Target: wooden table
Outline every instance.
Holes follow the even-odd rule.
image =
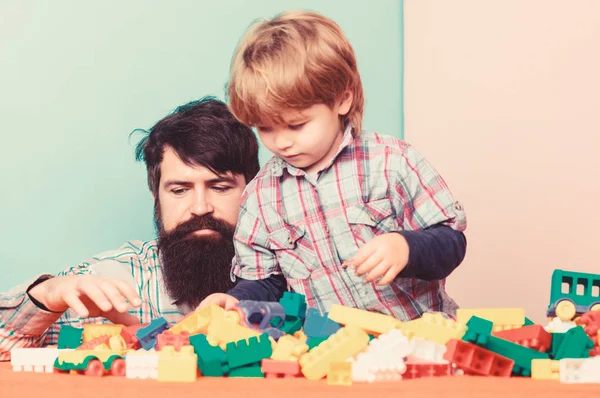
[[[204,397],[225,398],[229,397],[290,398],[298,397],[305,398],[327,397],[358,398],[410,398],[483,397],[562,398],[593,397],[600,393],[600,384],[562,384],[557,381],[539,381],[526,378],[489,378],[465,376],[446,377],[368,384],[358,383],[348,387],[328,386],[325,380],[314,382],[302,378],[290,379],[200,378],[194,383],[165,383],[152,380],[131,380],[120,377],[106,377],[98,378],[77,375],[13,372],[9,363],[0,363],[0,398],[21,398],[25,397],[54,398],[76,397],[95,398],[139,397],[150,398],[200,398]]]

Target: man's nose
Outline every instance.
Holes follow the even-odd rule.
[[[211,202],[207,197],[206,192],[202,191],[197,193],[191,208],[191,213],[195,215],[200,216],[213,212],[214,208]]]

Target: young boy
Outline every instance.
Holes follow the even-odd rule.
[[[394,316],[403,321],[418,318],[425,312],[441,312],[454,316],[457,306],[445,291],[445,279],[463,260],[466,249],[464,211],[435,169],[408,144],[398,139],[361,130],[364,100],[361,82],[353,49],[337,24],[323,16],[310,12],[294,11],[254,24],[240,42],[232,61],[228,94],[231,111],[243,123],[255,127],[263,144],[275,155],[245,189],[234,239],[236,252],[232,267],[232,277],[238,277],[238,284],[226,294],[212,294],[200,306],[214,303],[228,307],[243,299],[259,299],[270,289],[269,280],[283,273],[291,290],[305,295],[309,306],[326,311],[335,303]]]

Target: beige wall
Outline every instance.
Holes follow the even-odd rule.
[[[465,205],[469,221],[467,259],[448,281],[448,289],[462,307],[524,307],[529,317],[544,323],[552,269],[559,268],[600,273],[600,68],[600,0],[559,1],[555,0],[405,0],[405,138],[424,154],[444,176],[455,194]]]

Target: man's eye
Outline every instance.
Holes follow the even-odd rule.
[[[232,189],[228,186],[213,186],[212,189],[217,192],[222,193],[226,192]]]
[[[176,195],[181,195],[188,191],[184,188],[175,188],[177,189],[173,189],[171,192]]]

